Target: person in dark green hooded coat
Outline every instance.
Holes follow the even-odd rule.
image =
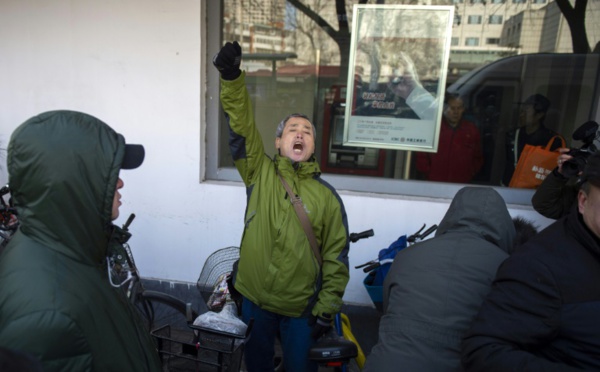
[[[123,182],[119,176],[120,169],[135,169],[143,162],[144,148],[140,145],[127,145],[123,136],[98,119],[84,113],[69,111],[54,111],[41,114],[26,121],[13,132],[8,147],[7,165],[12,198],[19,215],[20,227],[0,256],[0,347],[25,352],[40,360],[45,371],[161,371],[160,361],[152,339],[139,320],[139,315],[120,289],[110,286],[106,269],[106,256],[114,221],[118,216]]]

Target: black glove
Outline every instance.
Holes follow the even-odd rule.
[[[228,42],[221,48],[220,52],[215,55],[213,59],[213,64],[219,71],[223,80],[234,80],[241,75],[240,67],[242,56],[241,48],[237,41],[232,42],[234,43]]]
[[[331,319],[327,319],[322,317],[314,316],[316,315],[311,315],[308,320],[308,325],[312,327],[311,337],[315,340],[317,340],[331,329],[332,325],[331,323]]]

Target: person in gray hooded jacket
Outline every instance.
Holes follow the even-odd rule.
[[[437,230],[435,237],[399,251],[384,281],[383,314],[380,322],[379,339],[367,359],[364,371],[460,371],[461,340],[477,313],[490,288],[498,267],[511,253],[515,236],[515,227],[502,197],[492,188],[476,187],[465,187],[458,191]]]

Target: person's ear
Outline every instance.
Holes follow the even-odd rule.
[[[275,142],[275,148],[279,150],[280,149],[280,145],[281,139],[280,137],[276,137]]]
[[[583,190],[579,190],[577,199],[578,201],[578,209],[580,214],[583,214],[585,210],[585,205],[587,201],[588,196],[587,195]]]

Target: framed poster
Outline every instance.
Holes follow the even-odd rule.
[[[454,6],[370,5],[354,5],[348,83],[343,140],[344,145],[430,152],[437,152],[438,141],[451,39],[454,10]]]

